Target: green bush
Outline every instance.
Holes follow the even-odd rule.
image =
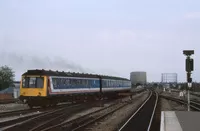
[[[13,85],[15,75],[13,70],[11,70],[13,69],[9,67],[5,65],[6,66],[1,66],[0,69],[0,91],[5,89]]]

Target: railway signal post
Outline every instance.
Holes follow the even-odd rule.
[[[185,54],[187,58],[186,59],[186,67],[185,65],[186,69],[185,67],[187,74],[187,85],[188,89],[187,87],[188,93],[188,111],[190,111],[190,92],[189,91],[192,86],[192,80],[191,75],[192,73],[190,72],[192,72],[194,68],[194,64],[192,63],[194,63],[192,57],[191,59],[191,55],[195,54],[194,53],[194,50],[184,50],[183,52],[184,56]]]

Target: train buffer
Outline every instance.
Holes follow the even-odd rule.
[[[162,111],[161,114],[161,118],[160,131],[200,131],[200,123],[199,125],[200,117],[200,112],[196,112],[180,111]]]

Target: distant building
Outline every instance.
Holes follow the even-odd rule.
[[[15,99],[19,97],[20,93],[20,82],[19,81],[15,81],[13,84],[13,86],[9,86],[11,87],[5,89],[1,91],[0,90],[0,94],[10,94],[14,97],[12,98],[16,98]]]
[[[146,72],[131,72],[130,74],[130,78],[132,86],[134,87],[138,85],[145,85],[147,82],[147,76]]]

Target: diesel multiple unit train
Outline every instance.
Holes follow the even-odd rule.
[[[28,71],[23,74],[22,73],[22,78],[20,86],[20,100],[21,100],[27,103],[31,108],[34,106],[43,106],[41,107],[51,106],[55,105],[60,102],[69,101],[74,102],[72,101],[87,99],[96,99],[103,96],[104,97],[114,97],[118,95],[118,93],[125,92],[129,92],[131,88],[131,84],[130,80],[124,78],[107,76],[100,75],[86,74],[75,73],[67,72],[63,72],[47,70],[28,70]]]

